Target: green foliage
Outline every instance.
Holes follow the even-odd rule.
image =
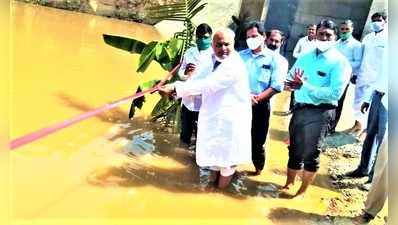
[[[124,37],[115,36],[104,34],[103,36],[105,43],[112,46],[129,52],[135,54],[140,54],[137,71],[142,73],[146,71],[150,64],[154,61],[158,62],[165,70],[169,71],[179,63],[184,53],[192,44],[195,27],[192,22],[192,18],[205,7],[206,3],[201,4],[201,0],[180,0],[173,4],[164,5],[147,8],[149,16],[156,23],[165,20],[170,20],[183,22],[185,28],[183,31],[174,33],[174,37],[164,42],[153,41],[146,44],[138,40]],[[161,120],[167,124],[173,124],[175,132],[179,128],[180,106],[180,102],[163,96],[160,101],[155,106],[151,113],[153,120]],[[141,108],[145,98],[143,97],[133,101],[130,110],[130,118],[134,117],[135,108]],[[139,85],[137,92],[151,87],[158,81],[154,80],[149,83]],[[177,80],[175,76],[172,80]]]

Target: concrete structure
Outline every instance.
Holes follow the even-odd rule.
[[[290,66],[294,61],[291,55],[293,50],[299,38],[305,36],[306,32],[306,26],[311,23],[317,23],[322,19],[330,19],[337,23],[339,23],[346,19],[350,19],[354,22],[355,28],[353,36],[361,40],[363,30],[371,7],[377,11],[387,5],[386,0],[242,0],[240,19],[255,19],[263,21],[266,29],[276,28],[282,30],[285,34],[287,38],[286,42],[282,50],[282,54],[288,58]],[[252,9],[255,13],[246,13]]]

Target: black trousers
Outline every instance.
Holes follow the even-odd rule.
[[[269,101],[264,101],[252,106],[252,126],[251,130],[252,144],[252,161],[254,165],[257,170],[263,170],[265,163],[265,151],[263,147],[265,143],[268,131],[269,126],[270,110],[270,106]]]
[[[186,107],[182,104],[181,113],[181,127],[180,140],[184,143],[188,145],[191,144],[191,139],[193,134],[196,133],[197,128],[197,124],[199,112],[191,111]]]
[[[336,107],[335,119],[331,121],[330,125],[330,129],[329,133],[334,133],[341,116],[342,111],[345,98],[347,91],[349,85],[347,85],[343,93],[343,94],[340,99],[339,98],[337,109]]]
[[[333,109],[309,108],[306,107],[298,109],[294,109],[292,118],[289,125],[290,145],[288,146],[289,152],[288,168],[296,170],[301,170],[304,164],[304,170],[311,172],[316,172],[319,168],[319,156],[321,151],[321,147],[320,145],[322,140],[326,135],[330,121],[334,118],[335,110]]]

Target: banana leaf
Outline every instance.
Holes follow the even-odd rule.
[[[135,113],[135,110],[136,108],[141,109],[145,100],[145,96],[144,96],[137,98],[132,101],[129,112],[129,119],[133,118]],[[159,80],[150,80],[139,85],[136,91],[136,94],[143,91],[153,87],[161,81]]]
[[[123,37],[105,34],[103,34],[103,38],[106,44],[107,44],[116,48],[118,48],[127,51],[131,53],[141,54],[143,50],[146,46],[146,44],[140,41],[134,39]]]

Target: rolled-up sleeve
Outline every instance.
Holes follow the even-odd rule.
[[[280,92],[283,90],[284,82],[285,79],[287,74],[288,69],[288,65],[287,61],[282,59],[282,58],[275,57],[272,63],[274,69],[271,75],[271,79],[270,86],[271,88],[278,92]]]

